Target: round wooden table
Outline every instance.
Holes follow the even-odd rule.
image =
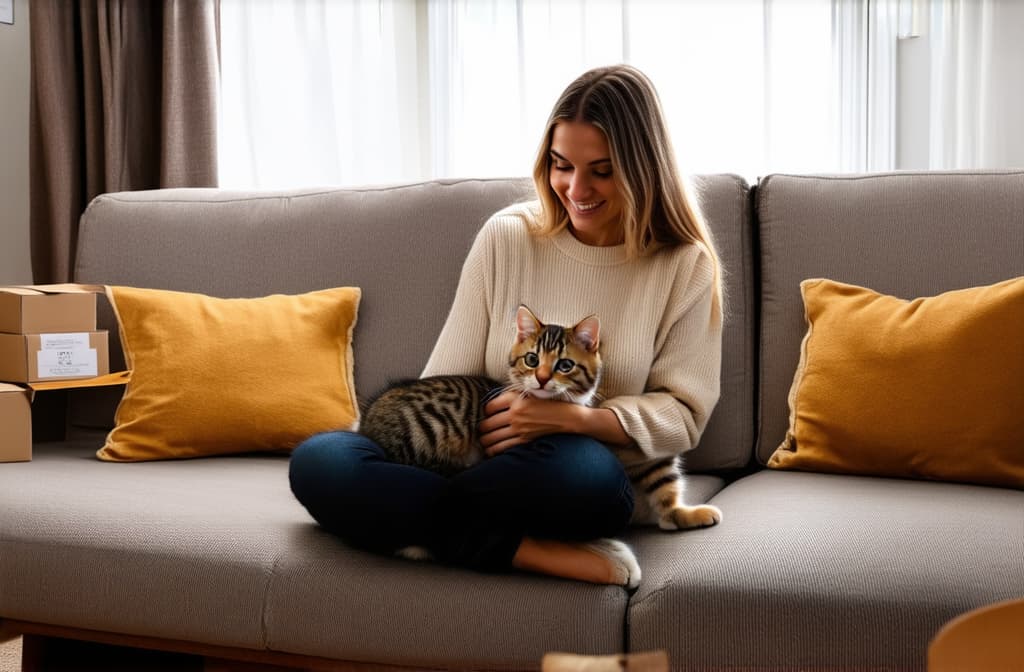
[[[1024,598],[1014,599],[980,607],[959,616],[945,624],[933,638],[928,649],[927,672],[962,672],[976,670],[999,672],[1024,672]]]

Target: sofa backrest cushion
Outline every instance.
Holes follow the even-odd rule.
[[[902,172],[866,175],[820,176],[770,175],[759,182],[755,198],[760,244],[760,268],[759,421],[757,457],[764,464],[785,437],[789,414],[787,401],[806,328],[799,282],[809,278],[827,278],[909,300],[937,295],[947,291],[986,285],[1024,274],[1024,171],[952,171],[948,172]]]
[[[751,460],[755,436],[756,337],[755,301],[756,293],[755,284],[752,206],[749,186],[743,178],[733,175],[700,176],[694,180],[706,221],[712,233],[722,263],[725,304],[720,398],[697,447],[684,457],[687,471],[715,471],[744,468]]]
[[[514,202],[533,198],[532,182],[526,179],[488,179],[480,180],[447,180],[374,188],[342,188],[272,192],[241,192],[207,189],[176,189],[108,194],[93,200],[82,218],[75,277],[77,281],[204,293],[224,298],[265,296],[274,293],[296,294],[336,286],[359,286],[363,293],[353,341],[357,395],[365,400],[389,381],[419,375],[447,316],[465,257],[479,228],[492,213]],[[695,182],[725,265],[729,304],[724,344],[722,397],[699,447],[688,462],[694,470],[724,469],[748,463],[753,445],[753,305],[749,190],[743,179],[730,175],[696,177]],[[71,419],[75,425],[110,427],[119,390],[74,396]],[[112,368],[121,364],[117,327],[110,305],[100,305],[99,326],[111,330]]]
[[[106,194],[95,198],[82,217],[75,277],[79,282],[92,277],[96,283],[201,293],[223,298],[251,298],[277,293],[298,294],[331,287],[356,286],[363,290],[353,342],[356,392],[363,399],[392,379],[418,375],[443,324],[465,256],[479,227],[495,210],[531,196],[533,184],[525,180],[454,180],[415,184],[363,188],[246,192],[212,189],[173,189]],[[81,409],[71,417],[76,424],[108,423],[105,408]],[[114,334],[117,330],[113,313],[106,304],[100,308],[98,322]],[[121,361],[120,341],[111,337],[112,368]]]

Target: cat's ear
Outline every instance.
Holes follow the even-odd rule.
[[[592,353],[597,351],[599,344],[599,337],[600,325],[598,317],[594,314],[585,318],[575,325],[572,330],[575,339],[583,348]]]
[[[524,305],[520,305],[517,310],[516,318],[517,334],[517,343],[521,343],[528,339],[536,336],[540,331],[543,325],[530,310]]]

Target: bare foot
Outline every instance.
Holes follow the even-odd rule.
[[[631,589],[639,585],[641,578],[641,570],[631,549],[621,541],[610,539],[602,539],[586,542],[569,542],[524,538],[513,560],[513,566],[523,570],[600,584],[621,585]]]

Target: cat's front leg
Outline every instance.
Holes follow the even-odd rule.
[[[659,517],[658,525],[661,529],[670,530],[688,529],[712,526],[722,521],[722,511],[713,505],[703,505],[691,506],[679,504],[662,512]]]

